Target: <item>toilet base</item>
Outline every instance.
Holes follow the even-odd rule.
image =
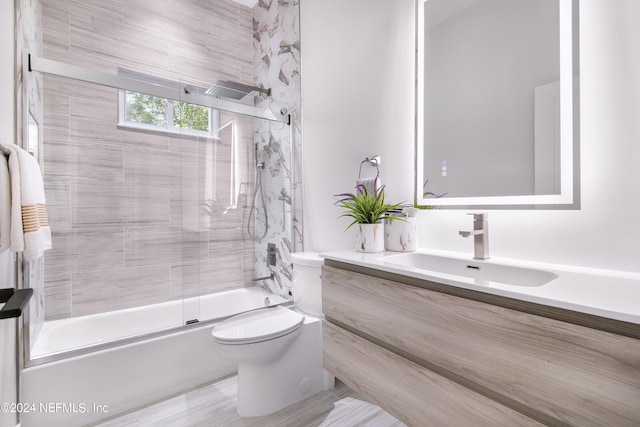
[[[321,320],[317,318],[306,317],[301,332],[284,355],[276,361],[260,364],[239,363],[238,371],[237,413],[243,417],[254,417],[270,414],[309,397],[321,391],[326,388],[327,382],[323,374],[322,361]]]

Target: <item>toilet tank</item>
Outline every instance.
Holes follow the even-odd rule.
[[[318,253],[312,252],[291,253],[293,268],[293,297],[296,308],[302,312],[313,316],[322,317],[322,302],[321,267],[324,262]]]

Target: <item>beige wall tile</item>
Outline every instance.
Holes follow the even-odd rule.
[[[247,285],[253,276],[253,244],[243,231],[248,212],[247,207],[224,212],[229,203],[230,167],[230,140],[219,142],[118,128],[118,90],[47,76],[45,80],[45,161],[44,170],[55,248],[47,254],[45,276],[51,307],[47,312],[51,319],[112,310]],[[115,74],[118,67],[205,86],[221,78],[252,83],[252,21],[250,9],[225,0],[158,1],[43,0],[46,17],[43,21],[45,57]],[[253,119],[236,117],[243,189],[246,194],[253,188]],[[204,211],[207,168],[214,168],[221,209],[210,216]],[[207,158],[207,146],[219,145],[216,158]]]
[[[72,276],[72,315],[77,316],[161,302],[168,299],[169,293],[169,266],[158,265],[153,268],[141,267],[134,267],[116,268],[98,273],[80,273]]]

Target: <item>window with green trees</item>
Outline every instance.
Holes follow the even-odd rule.
[[[211,117],[218,112],[208,107],[167,99],[131,91],[121,91],[120,125],[134,128],[185,134],[216,137],[217,131],[212,124],[217,122],[217,117]]]

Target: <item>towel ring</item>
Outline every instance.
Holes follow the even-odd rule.
[[[376,167],[377,172],[376,177],[380,174],[378,163],[379,165],[379,156],[375,156],[372,158],[368,158],[368,157],[360,163],[359,173],[358,174],[358,178],[361,179],[361,174],[362,166],[364,163],[368,163],[371,165]]]

